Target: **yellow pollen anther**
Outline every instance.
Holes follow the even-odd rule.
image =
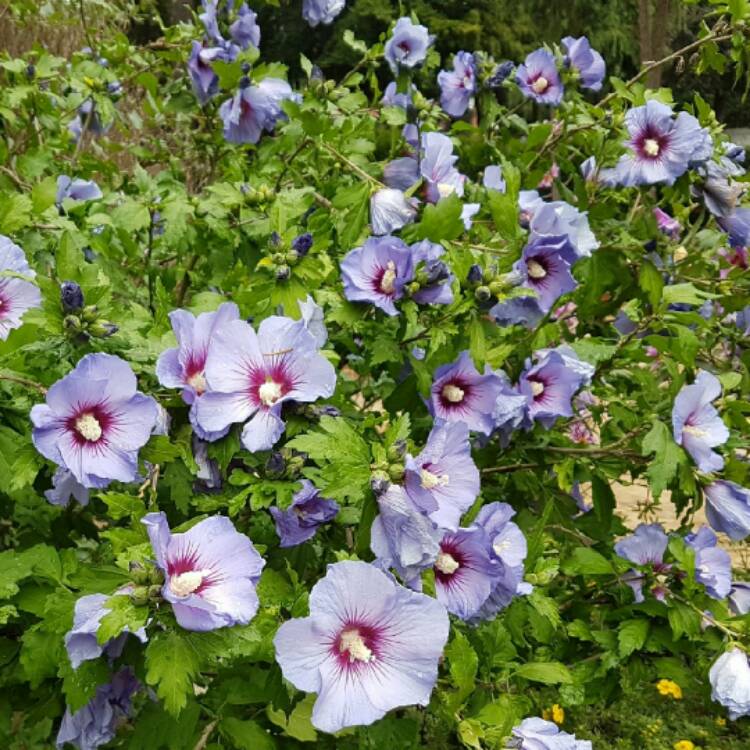
[[[653,157],[657,157],[660,151],[660,146],[658,141],[654,139],[646,139],[643,143],[643,149],[646,154]]]
[[[534,397],[540,396],[544,392],[545,388],[544,384],[538,381],[530,381],[531,392]]]
[[[199,372],[192,375],[187,379],[187,383],[198,395],[202,395],[207,388],[207,382],[203,373]]]
[[[375,657],[371,649],[367,647],[362,637],[357,629],[342,631],[340,638],[339,649],[341,653],[348,652],[350,662],[357,661],[368,662],[372,661]]]
[[[180,597],[185,597],[189,595],[199,588],[203,581],[204,571],[188,571],[171,577],[169,583],[169,588],[172,593]]]
[[[389,261],[386,265],[386,269],[382,277],[380,284],[381,291],[385,293],[390,294],[395,291],[395,282],[397,275],[394,261]]]
[[[442,396],[448,401],[452,403],[459,403],[464,399],[465,391],[461,388],[453,384],[446,384],[442,390]]]
[[[444,552],[440,552],[435,563],[435,568],[440,572],[447,575],[453,574],[461,566],[456,559],[449,554]]]
[[[75,429],[87,440],[94,442],[98,441],[102,435],[102,429],[100,423],[92,413],[85,413],[78,417],[75,423]]]
[[[545,77],[541,76],[533,82],[531,87],[535,93],[540,94],[545,92],[549,86],[549,81]]]
[[[698,438],[703,437],[707,434],[704,430],[692,425],[684,425],[683,428],[683,432]]]
[[[258,394],[261,402],[266,406],[270,406],[277,402],[282,397],[282,389],[280,384],[270,379],[259,386]]]
[[[423,468],[420,471],[421,486],[425,489],[430,490],[438,486],[444,486],[448,485],[449,481],[448,475],[437,475]]]
[[[437,183],[437,189],[439,194],[441,198],[445,198],[451,196],[456,190],[455,186],[449,183]]]
[[[546,277],[547,273],[546,269],[537,261],[532,259],[526,262],[528,274],[531,278],[536,279],[541,279]]]

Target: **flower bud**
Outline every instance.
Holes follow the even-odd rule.
[[[25,70],[26,75],[29,80],[33,80],[35,76],[36,72],[36,68],[33,64],[29,64],[26,68],[26,72]]]
[[[135,583],[143,585],[149,582],[149,571],[141,564],[132,560],[129,565],[129,571],[132,579]]]
[[[291,274],[291,270],[289,266],[285,264],[278,266],[275,273],[275,277],[277,281],[285,281],[289,279]]]
[[[292,247],[297,253],[299,257],[304,257],[309,251],[313,243],[313,238],[312,234],[308,232],[300,235],[295,238],[292,243]]]
[[[61,284],[60,289],[61,302],[63,309],[66,313],[72,313],[80,311],[84,305],[84,296],[80,286],[76,282],[70,281],[66,281]]]
[[[380,496],[386,492],[390,486],[390,482],[387,477],[383,472],[377,472],[371,477],[370,486],[373,492],[376,496]]]
[[[489,301],[492,297],[492,292],[488,286],[479,286],[475,291],[475,297],[477,301],[481,302],[485,302]]]
[[[431,260],[426,262],[425,267],[426,274],[425,283],[428,286],[432,286],[446,280],[450,277],[450,272],[446,264],[440,260]]]
[[[149,587],[143,586],[135,586],[129,595],[134,605],[139,606],[147,605],[149,598]]]
[[[273,451],[267,460],[265,466],[265,473],[270,476],[281,477],[286,469],[286,462],[281,452]]]
[[[248,88],[251,84],[249,77],[245,75],[240,79],[239,83],[239,87],[240,89],[244,89]]]
[[[511,61],[504,61],[497,65],[491,76],[487,79],[486,84],[487,88],[494,89],[499,88],[503,83],[511,74],[515,66]]]
[[[148,587],[148,593],[147,595],[150,600],[157,600],[161,598],[161,594],[162,586],[154,584]]]
[[[67,315],[64,319],[63,324],[64,328],[69,331],[79,332],[82,331],[83,327],[81,320],[77,317],[73,315]]]
[[[389,466],[388,471],[389,478],[394,482],[399,482],[403,479],[405,471],[403,464],[393,464]]]
[[[97,320],[98,314],[98,309],[96,305],[88,305],[83,310],[82,317],[85,322],[91,323]]]
[[[467,282],[473,285],[482,283],[483,278],[483,272],[481,267],[477,264],[473,264],[469,269],[467,276]]]
[[[406,444],[405,440],[398,440],[388,449],[387,454],[388,459],[393,461],[397,461],[403,458],[406,451]]]
[[[118,326],[106,321],[97,321],[89,326],[89,334],[98,338],[107,338],[115,334],[119,330]]]
[[[249,63],[247,62],[243,62],[241,66],[241,72],[245,75],[247,75],[250,71],[251,67]]]

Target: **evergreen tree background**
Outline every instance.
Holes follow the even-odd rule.
[[[329,77],[340,77],[350,69],[358,55],[342,42],[344,30],[351,30],[355,36],[371,44],[383,37],[393,17],[414,12],[436,37],[435,45],[445,61],[456,50],[484,50],[499,60],[521,61],[527,53],[545,43],[557,43],[564,36],[586,35],[607,61],[609,74],[627,78],[636,73],[640,66],[639,15],[650,9],[654,25],[667,25],[665,44],[667,51],[685,45],[697,37],[700,19],[711,9],[711,3],[656,0],[571,0],[555,3],[544,0],[349,0],[346,8],[332,26],[320,26],[312,31],[301,17],[301,0],[279,0],[263,5],[250,3],[259,14],[259,21],[263,30],[262,47],[265,59],[278,59],[289,65],[293,76],[299,73],[299,52],[318,63]],[[718,117],[731,126],[750,126],[750,112],[744,100],[745,82],[715,73],[698,78],[671,68],[663,69],[662,85],[674,87],[679,98],[691,98],[694,92],[700,93],[717,111]],[[384,67],[382,72],[384,84],[388,76]]]

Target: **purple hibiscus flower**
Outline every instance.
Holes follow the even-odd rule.
[[[735,248],[744,248],[750,245],[750,208],[737,207],[727,217],[717,218],[717,222],[723,230],[728,234],[730,245]]]
[[[304,18],[310,26],[314,27],[320,24],[329,25],[341,12],[345,6],[345,0],[304,0],[302,13]]]
[[[500,165],[490,165],[485,168],[483,175],[483,186],[489,190],[495,190],[502,193],[506,193],[506,183],[503,177],[502,168]]]
[[[384,53],[385,58],[394,74],[396,76],[401,68],[411,69],[421,64],[425,60],[429,48],[434,40],[434,36],[430,35],[427,28],[421,25],[415,24],[407,17],[402,17],[397,22],[390,37],[385,44]]]
[[[527,223],[532,236],[538,236],[542,235],[555,236],[566,235],[573,246],[578,258],[590,257],[593,251],[599,247],[599,243],[590,228],[587,214],[564,201],[544,201],[537,191],[521,191],[519,198],[519,207],[521,211],[522,218]]]
[[[414,269],[414,260],[412,250],[398,237],[385,236],[367,239],[363,245],[349,252],[341,262],[342,279],[344,287],[344,295],[348,300],[370,302],[392,317],[399,314],[394,303],[403,297],[405,285],[413,279]]]
[[[579,368],[571,365],[559,351],[547,350],[543,353],[537,353],[538,361],[533,367],[529,362],[519,379],[518,392],[527,398],[528,417],[541,423],[546,429],[550,429],[559,417],[573,417],[572,398],[585,382],[585,376]]]
[[[372,565],[357,561],[344,561],[329,566],[325,577],[313,587],[310,597],[310,616],[282,623],[274,640],[277,659],[284,677],[300,690],[317,694],[312,715],[312,724],[321,731],[334,732],[350,726],[371,724],[394,708],[415,704],[426,706],[437,679],[437,668],[449,631],[449,619],[444,607],[434,599],[405,589]]]
[[[243,50],[247,49],[251,45],[257,49],[260,45],[261,35],[261,30],[257,22],[257,14],[253,11],[243,2],[238,11],[236,19],[230,27],[229,31],[233,42]]]
[[[215,440],[224,436],[229,428],[214,433],[203,431],[197,421],[197,402],[203,395],[207,389],[205,370],[209,344],[218,330],[229,321],[238,320],[240,316],[238,307],[233,303],[223,303],[215,312],[201,313],[197,317],[185,310],[179,309],[168,313],[178,345],[163,352],[159,357],[156,364],[156,375],[161,385],[168,388],[181,388],[183,401],[190,406],[190,421],[199,437],[206,440]]]
[[[722,156],[720,165],[712,161],[707,161],[699,167],[698,171],[702,178],[702,182],[691,186],[691,193],[704,201],[706,207],[715,217],[724,218],[730,216],[737,206],[740,199],[745,191],[745,184],[732,179],[736,168],[730,160]],[[740,170],[741,175],[745,170]]]
[[[637,565],[649,567],[659,574],[669,572],[670,566],[663,562],[663,557],[668,544],[668,538],[660,524],[640,524],[632,535],[627,536],[614,545],[614,549],[617,555]],[[644,577],[634,569],[627,578],[623,579],[633,590],[636,603],[640,603],[645,600],[642,592]],[[656,598],[663,598],[662,594]]]
[[[750,666],[747,653],[735,647],[720,656],[712,666],[709,672],[709,680],[712,687],[712,699],[728,709],[729,718],[733,721],[746,716],[750,716]]]
[[[218,4],[219,0],[201,0],[201,4],[203,11],[199,17],[205,29],[207,37],[214,42],[221,44],[225,42],[218,25]]]
[[[386,492],[378,497],[379,514],[375,519],[371,528],[371,548],[381,566],[395,569],[406,585],[417,590],[421,589],[420,574],[434,564],[439,552],[439,542],[443,534],[429,518],[418,509],[401,486],[391,485]]]
[[[41,307],[41,294],[37,285],[29,280],[11,276],[0,276],[0,340],[7,340],[11,330],[21,327],[23,314],[30,309]],[[35,271],[31,269],[26,260],[23,250],[12,242],[8,237],[0,235],[0,272],[11,272],[31,279],[35,277]]]
[[[130,668],[126,667],[113,676],[111,682],[97,688],[95,696],[84,706],[73,714],[67,707],[56,740],[56,747],[61,748],[68,742],[81,750],[93,750],[113,739],[122,720],[131,715],[131,696],[142,687]]]
[[[470,430],[490,435],[494,429],[493,410],[497,399],[503,391],[504,380],[487,366],[483,375],[478,372],[468,352],[464,350],[454,363],[441,366],[435,372],[428,407],[434,418],[450,422],[464,422]]]
[[[392,81],[386,86],[380,103],[385,106],[395,106],[407,111],[413,100],[412,96],[416,88],[411,84],[406,93],[399,93],[397,82]]]
[[[675,119],[671,107],[650,99],[645,105],[631,109],[626,116],[625,122],[630,138],[625,145],[630,149],[629,153],[622,156],[615,169],[619,183],[626,186],[633,186],[660,183],[672,184],[687,171],[691,162],[703,161],[711,157],[713,144],[707,131],[701,127],[697,119],[686,112],[680,112]]]
[[[408,191],[420,178],[420,171],[417,159],[413,156],[406,156],[394,160],[388,163],[384,169],[383,179],[389,187],[403,191]]]
[[[473,55],[468,52],[460,51],[455,54],[453,61],[453,71],[442,70],[438,75],[438,82],[441,89],[440,103],[444,110],[453,117],[460,117],[464,115],[469,106],[472,96],[476,93],[477,85],[476,67]]]
[[[715,530],[727,534],[733,541],[741,541],[750,535],[750,491],[743,487],[731,481],[720,480],[714,482],[705,488],[706,504],[705,510],[708,521]]]
[[[441,133],[429,132],[422,135],[422,148],[423,154],[419,166],[421,174],[425,181],[425,197],[429,202],[436,203],[442,198],[455,194],[463,197],[466,178],[454,166],[458,158],[453,152],[453,143],[449,137]]]
[[[384,188],[373,194],[370,201],[371,228],[374,235],[386,235],[398,230],[411,223],[416,219],[418,202],[413,198],[407,198],[401,190],[392,188]]]
[[[578,740],[575,736],[561,730],[555,723],[536,717],[523,719],[521,724],[513,728],[512,733],[517,742],[512,746],[521,750],[592,750],[592,742],[585,740]]]
[[[80,597],[75,603],[73,627],[66,634],[64,640],[66,649],[73,669],[77,669],[85,661],[99,658],[104,652],[110,660],[119,657],[123,650],[129,633],[127,626],[119,636],[102,644],[96,639],[101,620],[111,610],[105,606],[110,597],[103,594],[93,594]],[[141,628],[132,634],[145,644],[148,639],[145,628]],[[116,593],[124,595],[129,594],[127,588]]]
[[[672,422],[675,441],[684,447],[694,460],[700,471],[708,473],[721,470],[724,465],[724,458],[710,449],[726,442],[729,436],[729,431],[711,402],[721,395],[721,384],[715,375],[700,369],[693,384],[682,387],[675,399],[672,414]]]
[[[554,56],[547,49],[540,48],[528,55],[523,64],[519,65],[516,71],[516,80],[522,92],[526,97],[534,99],[538,103],[556,106],[561,102],[564,90],[557,68]]]
[[[435,586],[436,597],[446,608],[449,612],[465,620],[474,617],[489,597],[492,591],[495,574],[501,570],[501,566],[493,562],[491,548],[488,537],[481,527],[473,526],[469,528],[462,528],[446,533],[440,543],[440,551],[434,564]]]
[[[653,210],[653,214],[656,220],[659,231],[668,237],[673,240],[678,240],[681,232],[682,228],[679,222],[657,206]]]
[[[575,249],[566,235],[555,236],[541,235],[532,237],[530,241],[524,248],[521,258],[514,264],[513,269],[521,279],[521,285],[534,291],[543,311],[548,312],[560,296],[572,291],[578,286],[570,270],[578,259]]]
[[[507,447],[513,432],[522,427],[531,427],[531,421],[528,414],[527,399],[525,395],[519,394],[502,371],[496,373],[501,379],[503,384],[496,400],[492,415],[494,429],[493,434],[498,436],[502,447]]]
[[[204,105],[219,92],[219,79],[212,67],[213,61],[229,61],[226,49],[222,47],[205,47],[201,41],[193,41],[191,52],[187,65],[194,93],[200,104]]]
[[[750,613],[750,583],[741,581],[734,581],[729,596],[729,604],[732,611],[735,615],[740,616]]]
[[[478,469],[472,459],[468,427],[462,422],[454,422],[433,427],[423,450],[416,457],[406,456],[405,489],[415,506],[429,517],[440,528],[454,530],[458,528],[461,516],[471,507],[480,490],[480,477]]]
[[[499,302],[490,309],[489,315],[499,326],[522,325],[530,329],[535,327],[543,318],[545,314],[537,297],[523,296],[509,298]]]
[[[300,310],[301,318],[304,325],[314,338],[316,345],[320,348],[324,346],[328,338],[328,332],[325,325],[323,308],[319,306],[309,294],[308,294],[305,300],[298,300],[298,306]]]
[[[45,497],[52,505],[63,506],[67,506],[70,501],[71,495],[81,506],[86,506],[89,501],[89,490],[77,481],[74,475],[69,470],[62,467],[58,467],[53,476],[53,487],[44,492]]]
[[[442,245],[425,240],[410,246],[415,266],[420,263],[425,264],[418,269],[415,277],[420,283],[420,289],[413,294],[412,298],[419,304],[451,304],[454,299],[453,292],[451,287],[454,277],[445,263],[440,259],[446,251]]]
[[[333,500],[321,497],[320,492],[309,480],[302,479],[302,489],[294,494],[292,502],[288,509],[284,510],[272,506],[269,510],[274,519],[281,548],[296,546],[314,537],[319,526],[332,520],[337,514],[339,510],[338,504]]]
[[[138,450],[147,443],[157,421],[158,409],[155,400],[137,391],[136,377],[126,362],[116,356],[99,353],[85,355],[73,371],[50,387],[45,403],[34,406],[30,412],[33,425],[32,438],[34,445],[43,456],[71,472],[78,483],[88,488],[105,488],[111,481],[132,482],[137,478]]]
[[[256,614],[259,604],[255,588],[265,563],[248,538],[237,531],[229,518],[214,516],[203,520],[184,533],[171,534],[165,513],[159,512],[145,515],[141,521],[146,527],[158,566],[165,575],[162,596],[171,603],[178,624],[187,630],[206,631],[250,622]]]
[[[494,618],[498,613],[508,605],[515,596],[531,593],[531,586],[523,582],[524,570],[524,563],[527,553],[526,539],[520,529],[511,519],[516,513],[507,503],[494,502],[482,507],[471,528],[478,528],[483,531],[490,543],[493,566],[492,584],[490,594],[477,612],[471,619],[473,623]]]
[[[252,84],[246,76],[240,82],[240,86],[236,94],[220,106],[219,114],[224,124],[223,130],[225,139],[229,142],[238,144],[255,143],[259,141],[263,131],[273,132],[279,120],[286,117],[280,105],[284,100],[299,101],[300,97],[294,92],[286,81],[274,78],[267,78],[256,84]]]
[[[96,182],[92,180],[72,179],[66,175],[60,175],[57,179],[57,190],[55,202],[59,207],[66,198],[75,201],[86,201],[98,199],[102,197],[102,193]]]
[[[695,570],[696,580],[706,587],[707,594],[713,598],[721,600],[726,598],[730,593],[732,585],[732,565],[730,556],[726,551],[717,546],[718,540],[715,534],[706,526],[702,526],[697,532],[686,535],[685,541],[695,552]]]
[[[208,389],[197,401],[196,420],[201,429],[209,433],[221,432],[233,423],[245,423],[241,439],[243,446],[251,452],[271,449],[286,428],[281,416],[283,404],[291,400],[308,403],[331,396],[335,390],[336,374],[332,365],[320,353],[315,337],[302,322],[279,316],[272,316],[262,321],[257,332],[243,320],[230,321],[214,332],[209,348],[205,368],[205,376]]]
[[[576,38],[568,36],[561,39],[566,51],[564,62],[566,66],[576,71],[580,77],[582,87],[595,91],[600,91],[606,72],[606,65],[600,53],[592,49],[586,36]]]

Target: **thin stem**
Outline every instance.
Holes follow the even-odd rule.
[[[481,471],[482,474],[496,474],[509,473],[521,470],[529,470],[543,467],[545,464],[535,463],[519,463],[504,466],[483,468]]]
[[[349,168],[353,172],[367,181],[368,181],[381,188],[386,187],[383,183],[373,177],[356,164],[340,153],[333,147],[326,143],[320,143],[319,145],[331,155]]]
[[[215,719],[206,725],[201,734],[197,742],[194,747],[194,750],[203,750],[206,746],[211,735],[216,727],[218,723],[218,719]]]
[[[175,298],[177,306],[181,306],[183,302],[190,283],[190,278],[189,274],[198,262],[199,256],[196,252],[188,260],[182,277],[175,290]]]
[[[0,374],[0,380],[3,380],[25,386],[36,390],[45,396],[48,390],[42,385],[34,381],[22,377]]]
[[[277,179],[275,186],[275,191],[278,192],[281,186],[283,179],[292,163],[295,159],[310,142],[309,138],[305,136],[293,153],[285,160],[283,168]]]
[[[79,0],[78,4],[80,17],[85,37],[88,45],[95,57],[96,57],[94,44],[93,39],[89,30],[84,8],[84,0]]]

